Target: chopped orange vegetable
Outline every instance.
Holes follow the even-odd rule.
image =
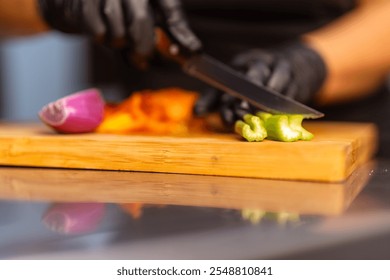
[[[98,128],[98,131],[102,132],[113,133],[126,133],[138,129],[144,125],[134,118],[129,114],[122,112],[117,112],[104,119],[103,124],[102,122]]]
[[[104,120],[98,128],[96,132],[107,133],[120,133],[145,132],[160,134],[180,134],[188,132],[189,126],[194,120],[192,109],[198,96],[198,93],[177,88],[168,88],[159,90],[146,90],[134,93],[128,98],[118,105],[107,105],[106,107]]]

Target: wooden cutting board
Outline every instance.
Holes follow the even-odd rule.
[[[245,177],[332,182],[344,181],[357,167],[371,158],[376,151],[378,138],[376,127],[372,124],[307,121],[304,126],[316,136],[312,141],[302,141],[291,143],[268,141],[253,143],[242,141],[237,135],[212,133],[196,134],[179,137],[143,135],[113,135],[96,133],[71,135],[57,134],[42,124],[0,124],[0,165],[115,170],[158,172]]]

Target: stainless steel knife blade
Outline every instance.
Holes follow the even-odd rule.
[[[322,117],[324,114],[316,110],[298,102],[279,93],[255,84],[249,80],[242,74],[228,67],[222,63],[205,54],[200,54],[187,59],[183,64],[183,70],[188,74],[199,79],[208,84],[225,92],[248,102],[261,110],[274,114],[300,114],[307,118],[311,118],[313,119]]]

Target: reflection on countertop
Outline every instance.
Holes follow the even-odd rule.
[[[217,176],[138,172],[104,171],[68,169],[30,168],[20,168],[6,167],[0,168],[0,198],[14,200],[65,202],[92,202],[126,204],[131,203],[136,203],[162,205],[174,205],[236,209],[259,209],[269,212],[290,212],[304,214],[312,214],[335,215],[342,213],[367,183],[374,169],[374,163],[370,162],[361,166],[345,181],[337,183],[332,183],[300,181],[274,180]]]
[[[390,194],[389,179],[390,161],[378,160],[359,169],[345,182],[328,184],[313,182],[295,182],[242,178],[125,172],[0,167],[0,236],[0,258],[59,259],[67,258],[84,259],[165,259],[184,258],[191,259],[206,258],[213,259],[252,258],[279,258],[297,253],[369,237],[390,232],[390,208]]]

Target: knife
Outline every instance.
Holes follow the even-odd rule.
[[[323,117],[324,114],[312,108],[268,88],[256,84],[251,81],[243,74],[229,67],[206,54],[202,53],[189,56],[185,56],[181,54],[178,46],[170,41],[166,34],[162,30],[157,30],[156,35],[158,36],[157,43],[157,49],[165,56],[178,62],[182,67],[183,71],[189,75],[198,79],[209,85],[240,99],[245,100],[260,110],[274,114],[299,114],[312,119]]]

